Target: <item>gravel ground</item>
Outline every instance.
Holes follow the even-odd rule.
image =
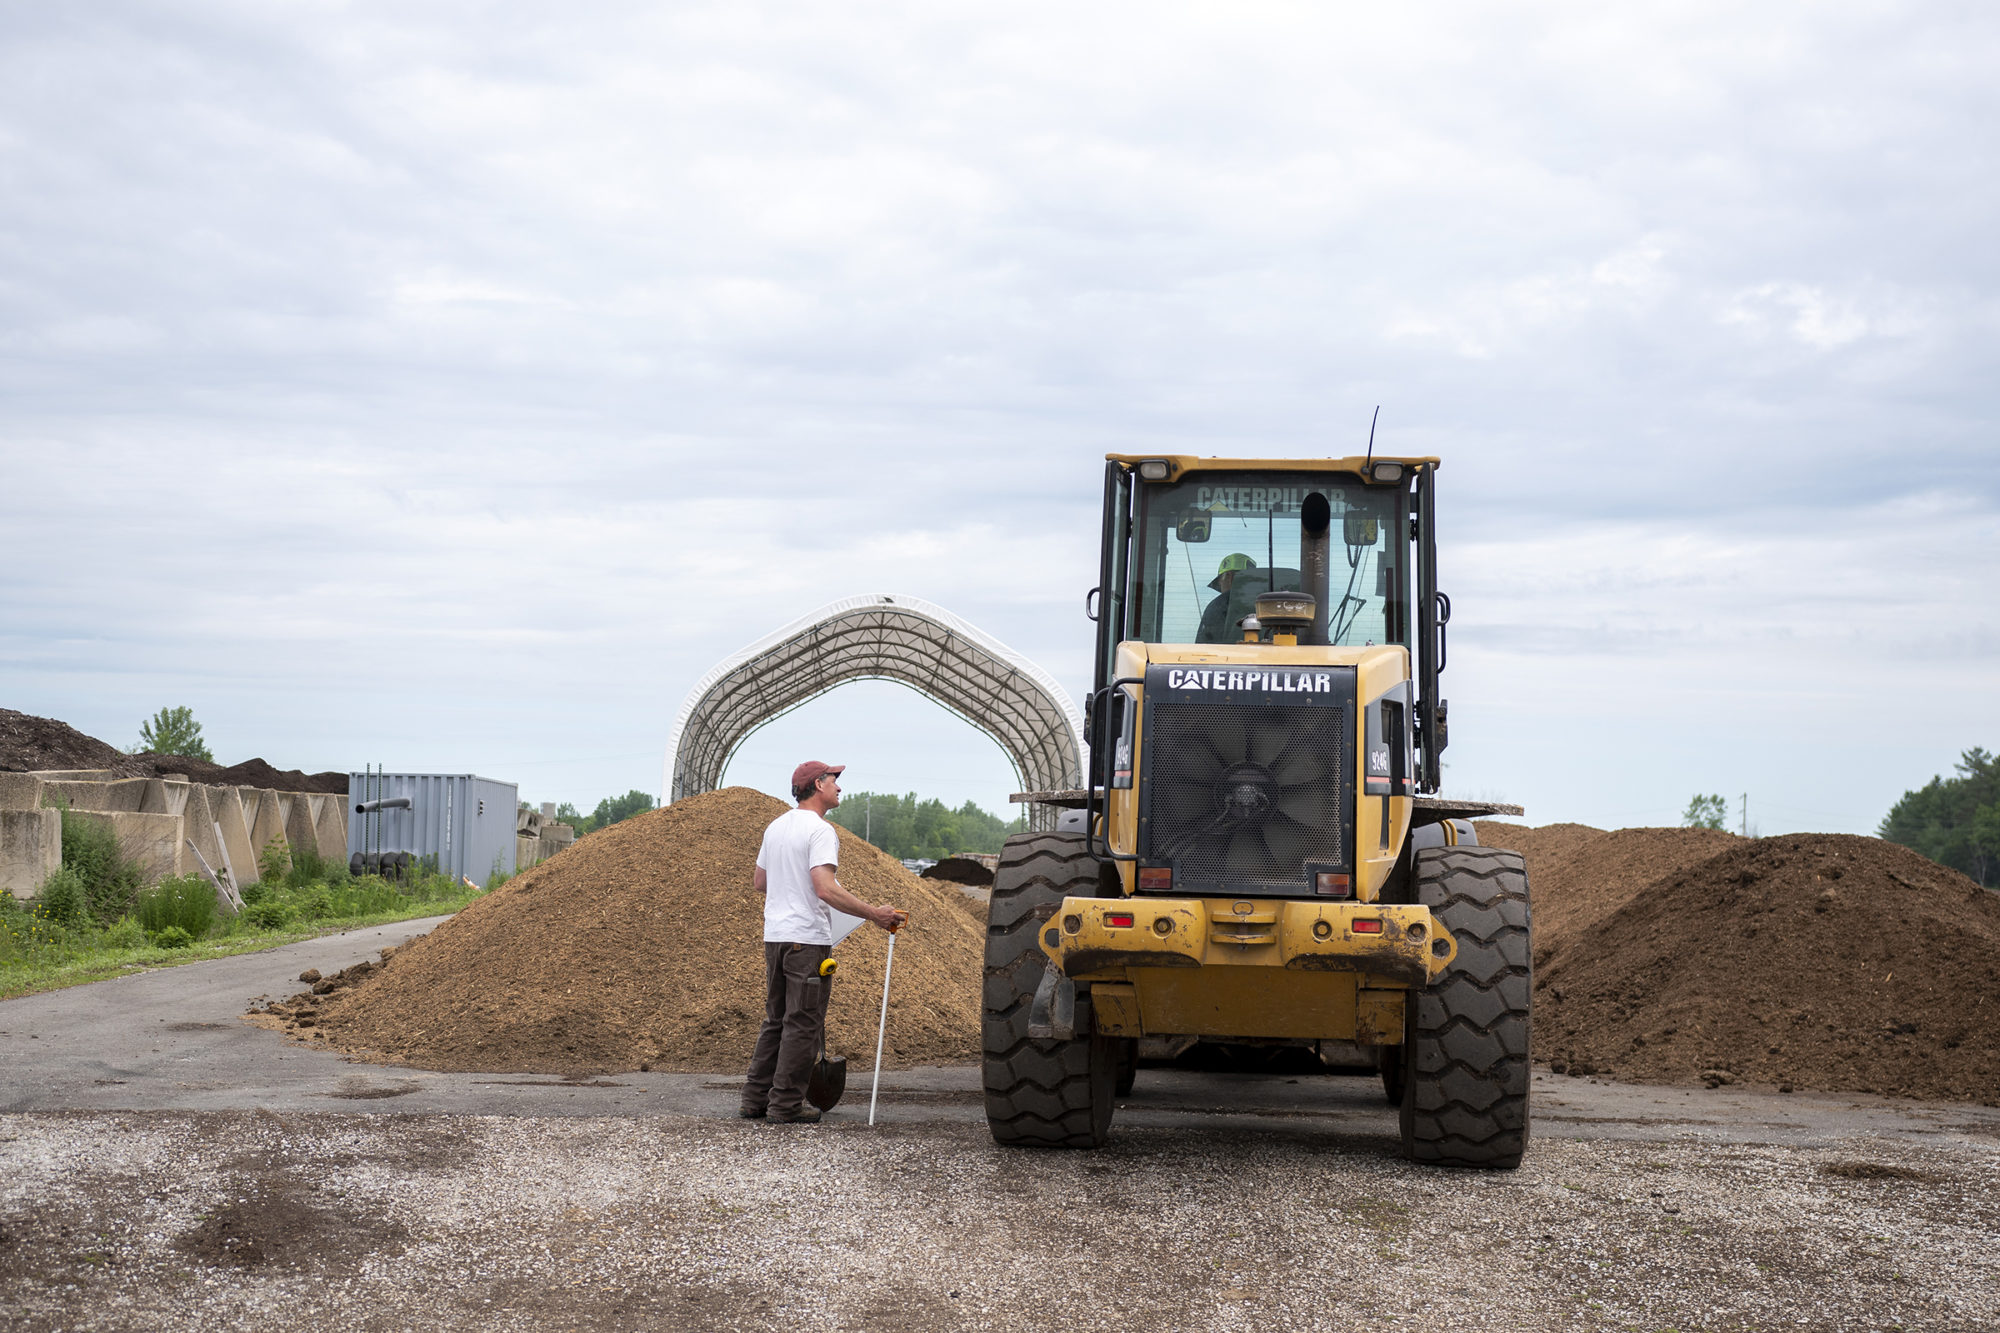
[[[1413,1169],[1395,1158],[1390,1116],[1369,1128],[1295,1116],[1123,1127],[1098,1154],[1002,1151],[963,1112],[866,1126],[844,1113],[820,1127],[780,1127],[708,1116],[469,1116],[250,1111],[44,1112],[0,1115],[0,1323],[9,1329],[206,1330],[304,1324],[319,1329],[1249,1329],[1990,1330],[2000,1326],[2000,1142],[1988,1121],[1908,1139],[1870,1136],[1797,1143],[1725,1142],[1681,1124],[1635,1138],[1538,1138],[1522,1171],[1492,1174]]]

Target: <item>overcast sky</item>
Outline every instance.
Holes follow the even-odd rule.
[[[0,701],[126,745],[161,704],[192,705],[220,760],[485,773],[548,801],[656,790],[674,710],[716,660],[818,605],[856,593],[905,593],[943,604],[1083,690],[1103,453],[1350,454],[1381,404],[1381,451],[1441,455],[1442,585],[1452,594],[1449,790],[1526,803],[1530,822],[1672,823],[1695,791],[1743,795],[1759,828],[1870,832],[1891,803],[1975,744],[1998,749],[2000,323],[2000,16],[1968,4],[1064,5],[97,4],[0,7]],[[729,778],[777,792],[801,757],[852,762],[848,785],[1002,804],[1013,775],[993,744],[906,690],[850,685],[758,733]]]

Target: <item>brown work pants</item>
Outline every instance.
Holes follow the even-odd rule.
[[[753,1054],[742,1097],[742,1108],[753,1113],[762,1110],[781,1117],[797,1114],[801,1107],[812,1065],[819,1055],[832,978],[819,975],[820,966],[831,954],[831,945],[765,942],[765,967],[767,987],[766,1013]]]

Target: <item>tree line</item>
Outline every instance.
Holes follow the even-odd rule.
[[[557,806],[555,821],[572,826],[578,838],[655,808],[654,796],[635,789],[622,796],[602,799],[591,814],[583,815],[572,803],[564,802]]]
[[[1882,822],[1877,833],[1885,840],[1904,845],[1937,862],[1958,870],[1986,887],[2000,887],[2000,758],[1977,747],[1964,752],[1955,767],[1957,777],[1935,777],[1924,787],[1905,793]]]
[[[998,853],[1008,836],[1025,830],[1025,816],[1008,821],[986,811],[970,800],[954,810],[935,798],[920,800],[914,792],[899,796],[887,793],[843,792],[841,804],[828,817],[833,822],[899,859],[942,859],[956,852]]]

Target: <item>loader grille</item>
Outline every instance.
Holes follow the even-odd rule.
[[[1253,671],[1152,667],[1148,669],[1140,753],[1141,823],[1138,851],[1142,865],[1172,865],[1176,894],[1282,896],[1313,895],[1316,871],[1352,872],[1355,686],[1353,669]]]

